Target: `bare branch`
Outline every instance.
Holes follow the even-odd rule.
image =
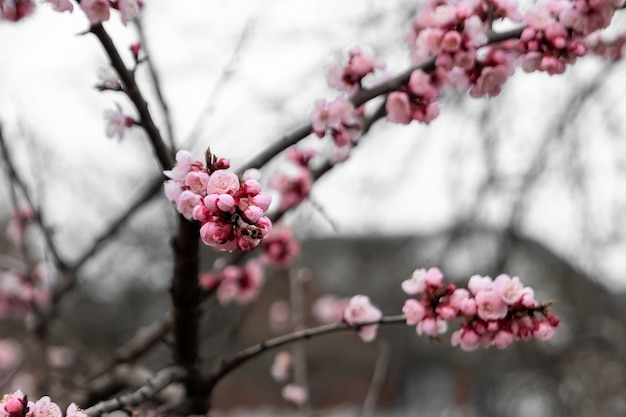
[[[95,417],[108,412],[125,409],[136,406],[147,400],[152,398],[167,386],[173,383],[181,380],[186,377],[187,371],[181,367],[170,367],[162,370],[153,378],[147,381],[145,385],[133,392],[113,399],[101,402],[83,411],[88,415]]]
[[[219,368],[207,378],[207,386],[209,393],[221,379],[236,368],[259,355],[265,352],[287,344],[303,340],[306,340],[323,335],[346,330],[357,331],[364,326],[375,324],[381,325],[406,323],[406,317],[402,315],[387,316],[377,321],[351,325],[345,322],[338,322],[307,329],[296,331],[292,333],[274,338],[250,347],[241,351],[231,358],[223,360]]]
[[[171,146],[170,151],[174,151],[176,147],[176,143],[171,115],[169,108],[161,87],[160,77],[152,60],[149,47],[149,43],[144,31],[143,22],[140,16],[133,20],[136,26],[141,46],[145,54],[145,58],[143,60],[146,62],[148,69],[157,98],[158,102],[162,109],[168,136]]]

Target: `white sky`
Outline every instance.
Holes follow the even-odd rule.
[[[144,18],[153,58],[161,75],[164,91],[172,112],[177,140],[182,143],[201,119],[201,139],[192,150],[200,158],[206,145],[240,165],[271,141],[306,122],[314,99],[336,95],[325,86],[325,64],[352,45],[369,45],[387,60],[392,74],[409,64],[403,41],[411,11],[405,7],[414,3],[402,0],[384,2],[348,0],[245,0],[234,2],[208,2],[204,0],[166,1],[147,0]],[[103,220],[114,216],[141,183],[146,172],[154,173],[157,169],[141,133],[130,134],[122,142],[105,138],[103,112],[118,103],[131,113],[131,107],[121,94],[95,91],[97,69],[108,61],[93,35],[77,36],[87,28],[86,18],[77,10],[72,14],[56,14],[41,4],[34,16],[18,24],[0,24],[0,116],[9,137],[17,137],[20,124],[27,140],[11,144],[23,168],[40,195],[67,253],[72,253],[96,234]],[[339,227],[339,233],[401,233],[436,230],[449,224],[457,201],[472,202],[479,176],[485,173],[477,143],[482,134],[475,123],[485,104],[500,109],[501,134],[511,135],[511,143],[503,151],[504,169],[514,174],[526,165],[529,152],[542,136],[553,113],[571,89],[597,71],[598,61],[591,61],[562,77],[519,74],[500,98],[479,101],[456,112],[451,102],[443,103],[441,117],[430,126],[391,126],[379,123],[350,159],[316,186],[312,198]],[[589,245],[580,234],[578,212],[561,192],[563,178],[558,177],[537,195],[526,229],[565,254],[575,253]],[[606,123],[597,115],[585,114],[589,121],[578,133],[594,139],[599,134],[604,140],[587,140],[582,151],[594,169],[588,175],[596,214],[613,206],[625,183],[609,165],[619,144],[607,138]],[[245,27],[250,30],[230,78],[214,98],[215,108],[208,118],[201,117],[209,98]],[[602,262],[612,282],[626,287],[621,271],[626,263],[621,242],[602,253]],[[116,14],[105,26],[130,64],[127,46],[138,39],[133,29],[122,27]],[[506,210],[506,202],[494,201],[486,217],[495,225]],[[612,229],[608,216],[596,216],[592,228]],[[626,105],[623,98],[604,95],[623,116]],[[320,233],[333,233],[322,221]],[[83,225],[80,229],[65,228],[66,223]],[[450,177],[460,188],[450,191]],[[623,81],[616,93],[625,91]],[[309,139],[317,147],[321,142]],[[6,203],[0,209],[6,214]]]

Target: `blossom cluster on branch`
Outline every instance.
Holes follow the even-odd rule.
[[[0,417],[63,417],[63,413],[58,405],[50,400],[48,396],[42,397],[35,402],[29,401],[22,391],[18,390],[11,394],[5,394],[0,401]],[[64,417],[87,417],[87,415],[73,403],[68,406]]]
[[[418,66],[411,75],[409,82],[389,92],[386,102],[387,121],[406,125],[414,120],[428,124],[439,115],[439,99],[446,86],[468,92],[472,97],[497,96],[518,66],[527,72],[544,71],[550,74],[560,74],[578,58],[591,53],[615,59],[622,56],[626,35],[622,35],[611,41],[603,41],[598,31],[608,26],[616,9],[624,6],[624,0],[542,0],[522,14],[514,0],[427,0],[416,14],[406,38],[413,63]],[[340,96],[328,104],[325,100],[316,100],[311,116],[312,132],[322,138],[328,131],[338,146],[345,146],[359,137],[359,119],[364,113],[363,105],[355,108],[347,97]],[[328,77],[328,85],[355,96],[363,87],[362,78],[386,66],[377,58],[363,53],[359,48],[350,51],[344,66],[333,66]],[[510,34],[499,41],[489,37],[497,34],[492,31],[493,21],[503,19],[524,24],[519,33]]]
[[[201,222],[200,235],[204,243],[222,251],[251,250],[259,244],[261,239],[268,234],[272,226],[270,219],[264,215],[271,203],[270,195],[262,192],[260,183],[248,172],[244,173],[241,178],[229,170],[230,162],[227,158],[217,158],[207,150],[205,166],[202,162],[194,160],[189,152],[182,150],[176,154],[176,166],[171,170],[164,171],[165,175],[171,179],[164,183],[165,194],[170,201],[174,202],[179,213],[189,220],[193,219]]]
[[[436,268],[415,270],[410,279],[403,281],[402,288],[408,294],[419,297],[406,300],[403,309],[408,325],[416,326],[416,333],[435,337],[447,331],[449,322],[457,318],[464,320],[459,329],[452,334],[451,343],[467,351],[493,345],[503,349],[516,340],[525,340],[533,337],[538,340],[550,340],[560,319],[549,311],[549,302],[540,303],[535,300],[532,288],[523,286],[518,278],[502,274],[494,279],[477,275],[472,276],[468,283],[468,290],[444,283],[441,271]]]

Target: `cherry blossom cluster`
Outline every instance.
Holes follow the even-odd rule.
[[[414,64],[422,64],[432,59],[435,67],[428,74],[420,70],[413,71],[408,84],[388,94],[386,105],[387,120],[396,123],[407,124],[414,120],[427,124],[439,115],[438,98],[446,85],[468,92],[472,97],[495,96],[500,93],[505,82],[514,74],[517,65],[528,71],[544,71],[550,74],[560,74],[579,57],[591,52],[614,59],[622,55],[625,42],[623,35],[611,42],[598,41],[597,31],[608,26],[616,9],[623,6],[625,0],[549,0],[538,2],[523,15],[514,0],[427,0],[415,15],[407,39]],[[355,110],[347,98],[341,96],[329,104],[324,100],[316,100],[311,117],[313,132],[321,138],[329,131],[339,146],[347,145],[358,137],[358,126],[363,115],[363,106]],[[329,85],[352,94],[362,88],[361,80],[367,75],[385,67],[381,61],[365,54],[359,49],[352,49],[344,66],[332,66],[329,76]],[[489,35],[493,21],[503,19],[526,24],[519,39],[511,39],[489,44]]]
[[[394,123],[409,124],[413,119],[427,124],[439,115],[439,105],[437,100],[439,93],[437,89],[432,84],[430,75],[418,69],[412,72],[408,85],[400,90],[390,93],[386,101],[387,120]]]
[[[91,24],[95,24],[110,20],[110,10],[115,9],[119,11],[122,23],[125,25],[130,21],[138,17],[144,6],[143,1],[141,0],[118,0],[114,1],[108,0],[81,0],[80,6],[87,16]],[[50,3],[58,3],[65,4],[69,3],[69,0],[54,0]]]
[[[245,172],[241,178],[234,173],[227,170],[230,166],[230,161],[225,158],[217,158],[207,150],[206,157],[206,167],[202,162],[194,160],[189,152],[182,150],[176,154],[176,166],[171,170],[164,171],[165,175],[171,179],[164,183],[166,198],[175,203],[178,211],[187,219],[194,219],[201,222],[200,235],[205,244],[224,251],[232,251],[236,249],[247,251],[255,248],[270,231],[272,226],[270,219],[264,215],[271,203],[271,196],[261,191],[261,185],[253,176],[253,172]]]
[[[280,193],[279,211],[284,211],[288,210],[298,205],[307,198],[311,190],[313,183],[313,178],[309,166],[309,162],[316,154],[314,150],[304,150],[297,148],[290,148],[287,153],[287,158],[290,163],[288,168],[277,171],[269,182],[269,186]]]
[[[284,268],[290,265],[294,259],[300,252],[300,247],[298,242],[294,237],[292,229],[288,227],[274,228],[262,241],[263,255],[261,259],[265,264],[276,267]]]
[[[214,272],[200,274],[199,279],[201,287],[208,291],[216,290],[219,302],[224,305],[234,302],[241,304],[247,303],[255,299],[258,295],[264,282],[264,272],[261,264],[256,260],[250,260],[245,264],[243,268],[233,265],[229,265],[221,270]]]
[[[121,21],[125,25],[138,16],[144,6],[142,0],[81,0],[80,6],[92,25],[109,20],[112,8],[120,12]],[[34,12],[36,5],[34,0],[2,0],[0,3],[0,20],[18,21],[28,16]],[[43,2],[50,4],[53,10],[59,12],[73,12],[73,3],[69,0],[43,0]]]
[[[362,130],[362,120],[364,112],[364,107],[355,108],[351,101],[346,96],[339,96],[333,102],[328,102],[323,99],[317,100],[314,104],[314,108],[310,117],[313,133],[322,139],[329,131],[337,147],[342,147],[349,146],[361,136]]]
[[[50,274],[45,264],[41,263],[27,273],[23,272],[13,271],[0,272],[0,316],[23,316],[33,311],[34,306],[43,307],[49,302],[49,286]]]
[[[372,74],[377,70],[383,70],[386,66],[380,59],[367,53],[360,48],[353,48],[349,50],[347,62],[343,65],[337,63],[332,65],[329,69],[328,80],[328,85],[340,91],[352,94],[362,88],[362,81],[367,75]]]
[[[435,337],[447,331],[449,321],[458,318],[465,319],[459,329],[451,335],[451,342],[454,346],[459,345],[464,350],[468,351],[493,345],[503,349],[516,340],[523,340],[534,338],[541,341],[551,339],[555,327],[559,325],[559,318],[548,311],[549,303],[538,303],[531,288],[523,286],[517,277],[512,277],[502,274],[494,279],[477,275],[471,277],[468,284],[469,291],[462,288],[456,288],[454,284],[445,284],[440,270],[436,268],[416,270],[409,279],[402,282],[402,289],[408,294],[420,297],[406,300],[403,309],[408,325],[416,326],[417,333]]]
[[[58,405],[50,400],[48,396],[42,397],[35,402],[29,401],[26,396],[19,389],[11,394],[5,394],[0,401],[0,416],[5,417],[62,417],[63,413]],[[87,417],[87,415],[72,402],[68,407],[65,413],[65,417]]]

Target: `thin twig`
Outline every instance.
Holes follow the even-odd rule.
[[[346,330],[357,331],[364,326],[375,324],[381,325],[406,323],[406,317],[402,315],[387,316],[377,321],[363,323],[352,325],[345,322],[339,322],[328,324],[313,328],[296,331],[290,334],[280,336],[255,345],[241,351],[229,359],[223,360],[220,367],[207,378],[207,388],[209,393],[220,380],[229,373],[241,365],[261,354],[284,345],[302,340],[306,340],[323,335]]]
[[[390,355],[390,348],[389,343],[385,341],[381,341],[379,344],[379,353],[375,365],[370,385],[361,410],[361,417],[369,417],[373,416],[385,377],[388,367]]]
[[[181,380],[186,377],[187,371],[181,367],[170,367],[162,370],[153,378],[146,382],[146,384],[137,390],[131,393],[99,403],[83,411],[88,415],[94,417],[99,416],[104,413],[128,408],[136,406],[149,399],[154,397],[158,393],[166,387],[173,383]]]
[[[147,63],[148,70],[157,98],[158,103],[161,107],[165,121],[166,128],[170,144],[171,145],[170,150],[173,154],[176,148],[176,142],[171,114],[169,108],[169,106],[162,91],[160,77],[154,64],[151,58],[148,39],[146,37],[141,17],[139,17],[134,20],[137,30],[142,50],[143,50],[146,57],[142,59]]]

